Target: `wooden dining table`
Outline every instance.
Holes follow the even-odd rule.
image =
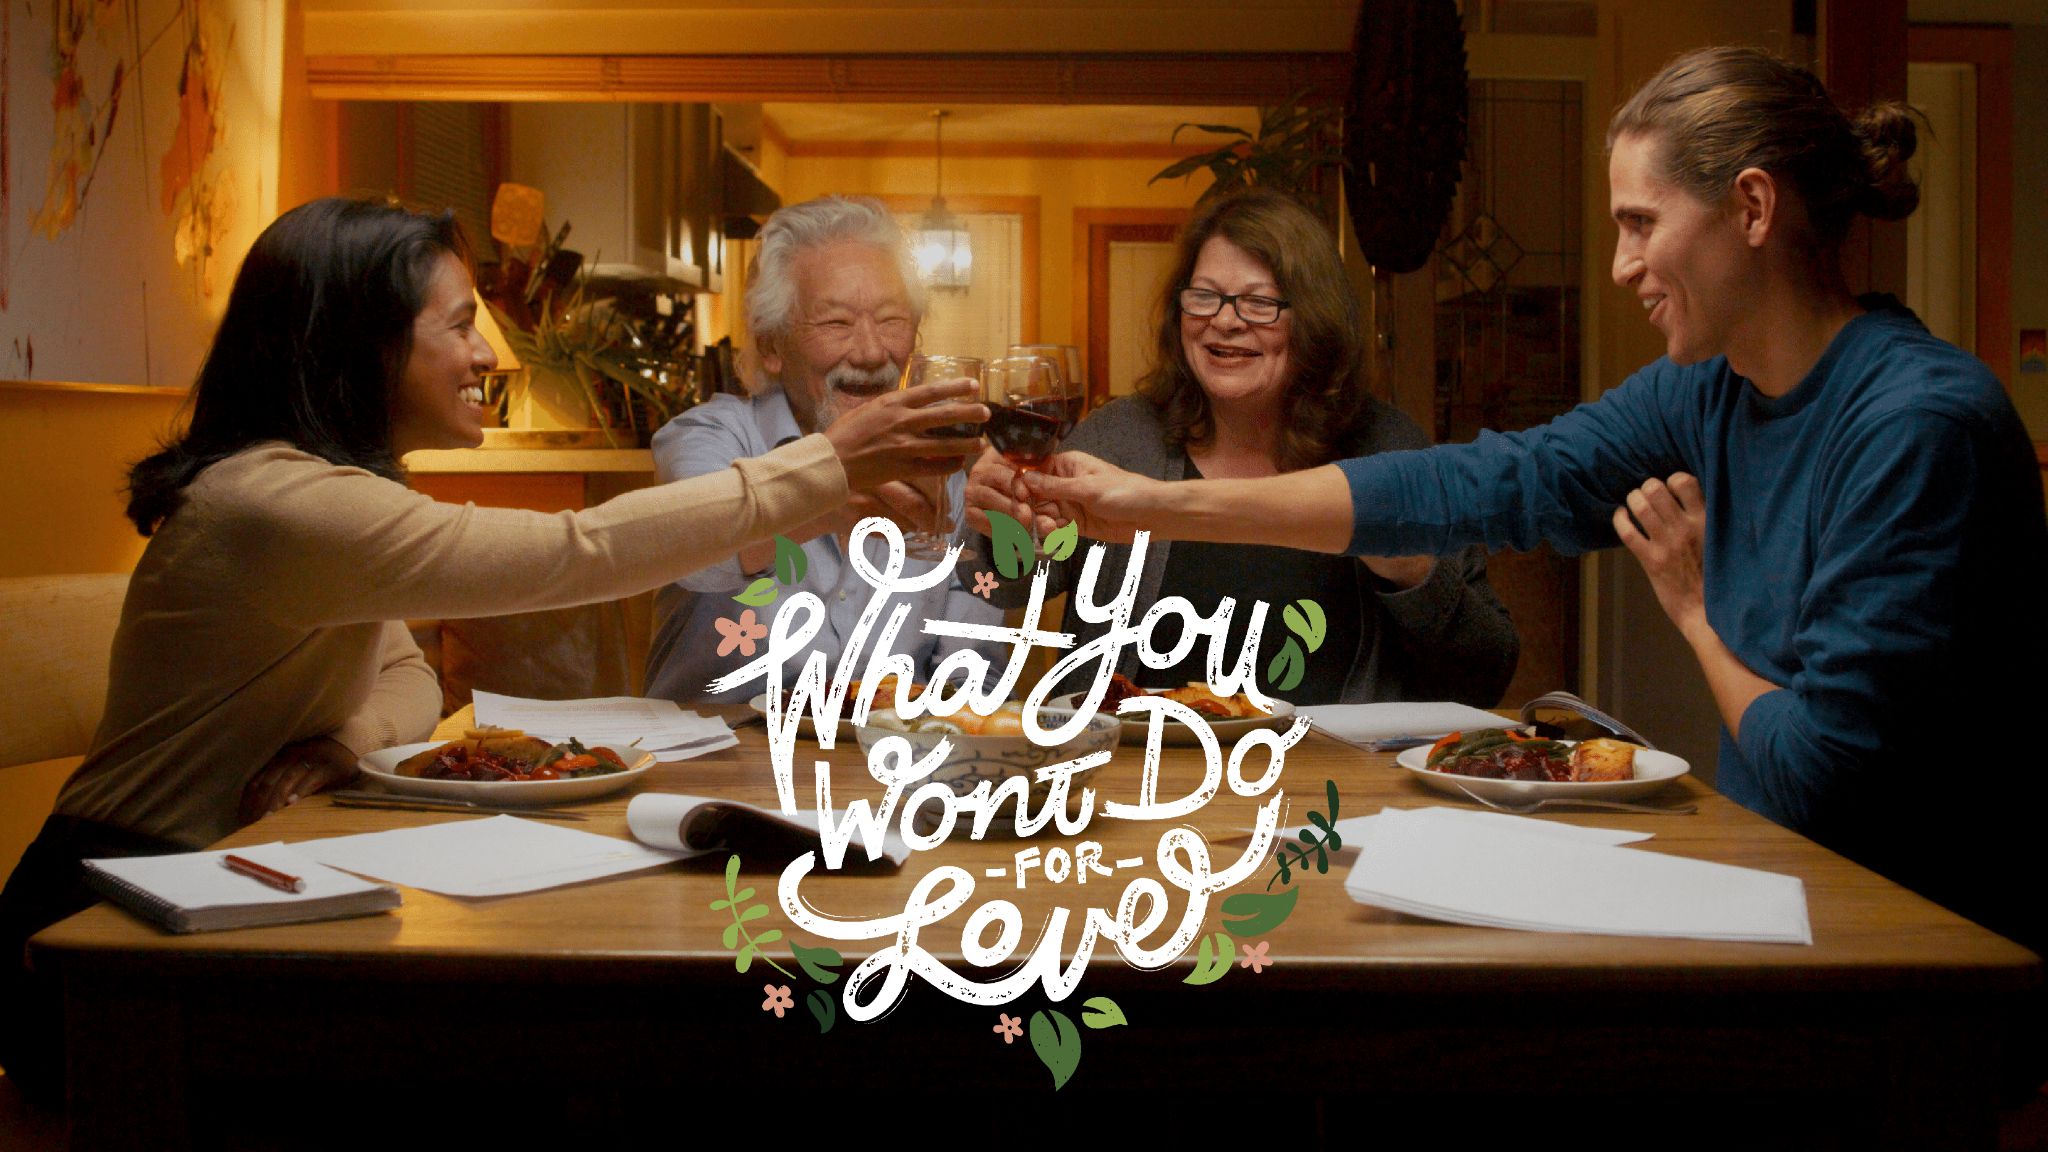
[[[1162,969],[1140,970],[1100,944],[1072,996],[1055,1004],[1039,987],[1009,1005],[967,1005],[916,979],[894,1012],[820,1033],[786,939],[767,948],[795,980],[757,960],[743,975],[724,939],[727,852],[529,895],[464,900],[408,889],[398,912],[363,918],[175,937],[104,904],[37,935],[32,955],[63,978],[75,1147],[254,1147],[351,1142],[390,1126],[382,1101],[426,1102],[460,1136],[488,1119],[513,1133],[689,1133],[712,1115],[745,1116],[757,1141],[836,1130],[997,1141],[1046,1130],[1077,1140],[1119,1131],[1237,1143],[1463,1145],[1542,1135],[1598,1146],[1990,1147],[2000,1045],[2043,979],[2035,955],[1741,808],[1688,776],[1650,799],[1698,804],[1693,815],[1561,814],[1542,818],[1655,833],[1630,851],[1666,853],[1789,874],[1803,880],[1813,933],[1811,946],[1526,932],[1438,923],[1359,904],[1344,891],[1350,849],[1326,873],[1297,875],[1299,902],[1250,966],[1247,940],[1222,979],[1194,985],[1195,950]],[[1023,955],[1054,907],[1115,906],[1127,876],[1079,884],[987,878],[1025,849],[1101,842],[1106,858],[1152,857],[1168,824],[1097,819],[1078,835],[954,837],[903,865],[813,873],[802,892],[820,910],[862,918],[894,913],[933,866],[960,865],[976,878],[975,904],[1003,897],[1023,910]],[[1284,761],[1291,822],[1325,807],[1325,781],[1336,782],[1343,816],[1458,802],[1425,789],[1392,759],[1312,733]],[[624,838],[631,794],[666,790],[775,806],[765,734],[754,726],[731,749],[653,768],[628,791],[572,806],[584,831]],[[224,843],[296,841],[467,817],[345,808],[317,796],[264,818]],[[1080,1031],[1082,1060],[1058,1090],[1026,1037],[1005,1041],[1004,1021],[1056,1009],[1077,1022],[1093,996],[1112,999],[1127,1023]],[[1243,853],[1257,804],[1226,789],[1185,819],[1226,863]],[[850,737],[828,752],[801,741],[796,757],[799,802],[809,803],[812,759],[832,763],[834,800],[879,795]],[[761,920],[807,943],[773,904],[784,857],[741,852],[742,881],[773,911]],[[1126,744],[1089,782],[1105,799],[1135,799],[1144,749]],[[1204,774],[1199,750],[1166,750],[1158,795],[1181,796]],[[964,911],[921,932],[919,944],[962,972]],[[776,986],[792,986],[792,1010],[766,1010]]]

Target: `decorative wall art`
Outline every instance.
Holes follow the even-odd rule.
[[[0,328],[0,378],[181,386],[193,380],[241,257],[275,213],[284,8],[282,0],[0,0]]]

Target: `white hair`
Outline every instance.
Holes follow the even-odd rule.
[[[796,257],[803,251],[837,241],[852,240],[871,244],[895,258],[914,315],[921,320],[925,307],[925,294],[913,251],[900,224],[880,201],[867,197],[829,195],[778,209],[763,225],[745,297],[748,327],[756,344],[779,344],[790,332],[795,319],[796,293],[792,270]]]

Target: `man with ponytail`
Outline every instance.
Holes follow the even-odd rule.
[[[2001,731],[2048,701],[2047,527],[2034,449],[1997,379],[1979,360],[1933,336],[1892,297],[1854,297],[1840,269],[1841,242],[1856,215],[1900,219],[1918,204],[1906,165],[1917,139],[1910,111],[1891,103],[1846,116],[1811,72],[1756,50],[1715,47],[1685,54],[1652,79],[1616,113],[1608,133],[1616,283],[1636,295],[1668,353],[1602,397],[1540,428],[1427,450],[1348,460],[1271,479],[1160,484],[1076,454],[1061,455],[1034,490],[1093,535],[1256,542],[1366,555],[1445,554],[1463,546],[1631,549],[1700,662],[1724,722],[1717,784],[1727,796],[2037,950],[2047,941],[2042,837],[2030,826],[2048,793],[2048,780]]]

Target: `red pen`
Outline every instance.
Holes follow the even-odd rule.
[[[305,885],[303,879],[265,866],[240,856],[229,854],[222,857],[223,866],[239,874],[249,877],[277,890],[293,893],[302,891]]]

